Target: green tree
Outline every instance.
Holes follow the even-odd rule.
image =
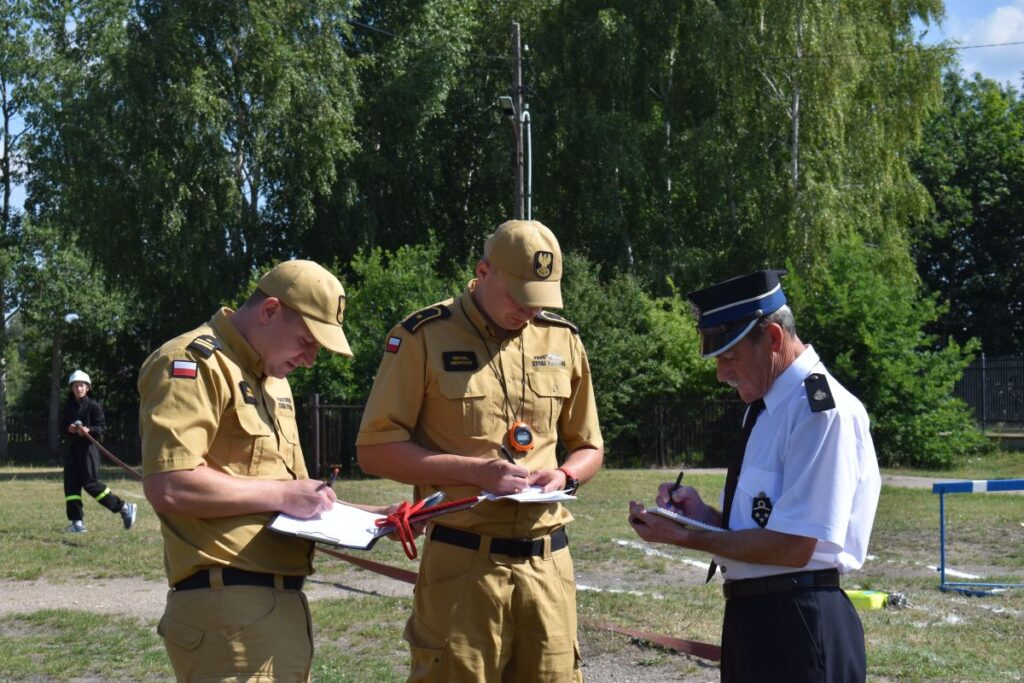
[[[920,281],[901,243],[869,245],[860,236],[852,236],[837,249],[828,265],[806,276],[792,272],[784,284],[794,305],[799,335],[804,342],[813,344],[832,373],[863,402],[872,419],[872,434],[881,465],[939,468],[952,466],[958,458],[987,447],[965,403],[953,397],[953,388],[978,346],[973,340],[962,346],[954,340],[941,338],[923,331],[943,312],[933,296],[922,296]]]
[[[24,321],[48,355],[47,381],[48,451],[55,456],[59,443],[58,423],[61,409],[61,392],[69,367],[93,368],[104,347],[129,320],[130,300],[106,282],[102,272],[64,233],[46,225],[31,224],[26,227],[22,258],[17,269],[18,288],[21,294],[20,311]]]
[[[31,53],[29,4],[23,0],[5,0],[0,9],[0,196],[0,304],[0,403],[0,462],[7,459],[8,355],[9,340],[8,327],[8,312],[17,308],[17,302],[13,291],[12,271],[17,251],[16,243],[21,219],[20,212],[12,203],[12,195],[21,178],[20,166],[23,162],[21,117],[25,110],[26,85],[33,75]]]
[[[323,0],[298,5],[284,0],[257,2],[170,3],[148,0],[131,4],[110,0],[85,3],[51,3],[40,17],[45,42],[41,46],[53,60],[35,112],[30,192],[39,212],[55,224],[72,226],[80,244],[106,271],[162,313],[144,321],[143,337],[160,339],[202,319],[220,301],[235,293],[255,265],[292,254],[302,236],[315,228],[318,208],[336,181],[339,164],[355,147],[351,117],[356,95],[356,60],[348,55],[347,7]]]
[[[963,343],[977,337],[988,354],[1024,354],[1024,269],[1020,256],[1024,251],[1024,104],[1016,90],[976,74],[971,80],[952,70],[945,75],[943,106],[927,126],[924,141],[914,158],[916,173],[931,195],[935,210],[919,225],[913,251],[917,266],[928,289],[949,300],[949,309],[937,322],[938,329]]]

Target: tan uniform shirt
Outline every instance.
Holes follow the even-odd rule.
[[[207,324],[167,342],[143,363],[138,381],[144,474],[185,470],[204,465],[231,476],[276,480],[303,479],[308,477],[298,437],[293,398],[287,380],[263,376],[261,358],[229,321],[231,310],[222,308]],[[312,574],[313,543],[265,530],[272,513],[208,519],[175,514],[159,514],[165,545],[165,562],[168,579],[172,585],[203,568],[221,565],[251,571],[296,575]]]
[[[432,451],[476,457],[500,457],[499,447],[515,419],[527,421],[534,433],[534,448],[516,460],[531,471],[557,468],[556,450],[559,434],[567,453],[585,447],[599,448],[603,446],[587,357],[582,342],[572,328],[538,318],[530,321],[524,329],[504,339],[493,330],[472,299],[473,283],[458,299],[442,302],[443,312],[410,332],[402,323],[392,329],[363,417],[356,445],[372,445],[410,440]],[[445,516],[441,523],[499,537],[526,537],[542,535],[573,520],[570,512],[560,504],[523,504],[501,501],[480,503],[470,510]],[[473,486],[422,487],[422,495],[444,489],[448,501],[481,493]],[[508,395],[501,389],[502,370]]]

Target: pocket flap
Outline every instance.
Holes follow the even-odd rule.
[[[203,631],[178,621],[165,614],[161,619],[158,625],[157,630],[158,634],[167,641],[179,647],[189,650],[195,650],[200,644],[204,635]]]
[[[487,395],[486,380],[478,374],[452,373],[447,373],[438,376],[438,387],[441,394],[447,398],[453,399],[472,398],[481,398]]]
[[[272,433],[271,427],[261,418],[257,410],[254,406],[246,405],[237,407],[236,412],[240,425],[244,431],[252,436],[270,436]]]
[[[566,398],[570,396],[571,388],[568,374],[561,372],[543,372],[531,371],[529,374],[529,382],[531,387],[536,394],[540,396]]]

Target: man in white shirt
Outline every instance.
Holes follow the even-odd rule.
[[[839,575],[863,566],[880,490],[880,478],[864,406],[829,374],[812,347],[801,342],[778,278],[786,271],[766,270],[734,278],[688,294],[698,312],[703,357],[716,359],[718,379],[732,386],[748,406],[744,419],[744,447],[730,464],[721,512],[705,504],[692,487],[661,484],[657,505],[675,508],[687,516],[728,529],[727,533],[693,530],[644,511],[644,506],[631,502],[631,525],[643,539],[706,551],[715,555],[707,579],[721,565],[726,603],[722,635],[722,681],[863,681],[867,677],[863,629],[856,611],[840,587]]]

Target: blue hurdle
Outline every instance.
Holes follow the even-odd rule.
[[[932,492],[939,495],[940,529],[940,561],[939,565],[940,579],[940,591],[953,591],[969,595],[986,595],[996,588],[1022,588],[1024,584],[989,583],[973,582],[946,582],[945,526],[945,518],[944,497],[946,493],[976,493],[1024,490],[1024,479],[1002,479],[998,480],[987,480],[940,482],[933,484]]]

